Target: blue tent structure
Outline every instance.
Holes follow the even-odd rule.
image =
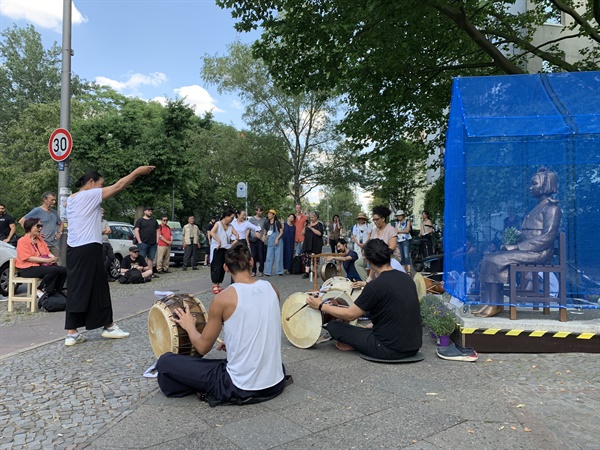
[[[531,176],[542,166],[555,171],[559,179],[558,193],[554,196],[560,203],[563,212],[561,230],[566,233],[567,251],[567,280],[568,304],[597,309],[600,290],[600,72],[569,73],[455,78],[453,87],[445,154],[444,277],[446,291],[468,304],[478,302],[477,270],[484,252],[492,250],[502,242],[505,221],[519,224],[523,217],[535,204],[528,191]],[[467,255],[462,251],[468,239],[476,251]]]

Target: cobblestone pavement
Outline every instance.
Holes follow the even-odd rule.
[[[587,449],[598,448],[600,424],[600,354],[482,354],[476,363],[445,362],[436,357],[434,343],[427,338],[424,345],[425,362],[407,365],[380,365],[365,362],[353,354],[337,352],[329,342],[311,350],[296,349],[283,339],[284,362],[296,381],[281,397],[264,404],[245,407],[223,407],[212,409],[194,398],[166,399],[158,390],[156,380],[143,378],[140,374],[155,361],[147,335],[147,313],[118,322],[133,335],[122,340],[101,340],[99,330],[87,332],[88,343],[67,348],[59,341],[2,359],[0,370],[0,449],[25,448],[29,449],[208,448],[364,448],[461,449],[502,448]],[[292,293],[309,289],[311,285],[297,276],[269,278],[281,293],[282,301]],[[152,281],[152,288],[156,289],[178,280],[208,277],[208,270],[180,272]],[[112,285],[114,299],[126,298],[134,292],[135,286]],[[203,293],[196,295],[208,309],[212,295]],[[214,351],[208,357],[223,356]]]

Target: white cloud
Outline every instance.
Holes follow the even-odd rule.
[[[36,26],[43,28],[52,29],[58,32],[62,32],[63,4],[63,0],[14,0],[10,1],[0,1],[0,15],[8,17],[14,20],[24,20],[30,22]],[[72,7],[71,11],[72,23],[75,25],[88,22],[88,19],[80,13],[73,3],[71,3]]]
[[[95,80],[97,84],[108,86],[121,93],[132,95],[139,95],[139,88],[143,86],[151,86],[156,87],[167,81],[167,76],[163,73],[159,72],[155,72],[148,75],[137,73],[129,74],[127,79],[124,82],[101,76],[97,76]]]
[[[242,103],[238,100],[234,100],[231,102],[231,106],[235,109],[238,110],[244,110],[244,107]]]
[[[177,97],[185,99],[185,103],[189,104],[194,110],[196,114],[200,116],[207,112],[211,111],[214,113],[223,113],[224,111],[216,106],[216,102],[209,93],[205,89],[198,85],[191,85],[189,86],[185,86],[173,90],[173,92]],[[157,97],[152,100],[166,105],[166,99],[163,97]]]

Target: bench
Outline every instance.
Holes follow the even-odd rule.
[[[509,282],[508,291],[510,310],[510,320],[516,320],[516,306],[525,303],[534,305],[534,309],[539,309],[539,305],[543,305],[543,313],[548,316],[551,303],[559,303],[559,319],[562,323],[567,321],[566,300],[566,242],[565,233],[561,232],[558,238],[558,262],[553,265],[551,260],[548,264],[510,264],[509,269]],[[550,277],[552,273],[556,274],[559,282],[558,297],[552,297],[550,290]],[[540,273],[543,278],[540,284]],[[520,279],[516,280],[519,273]]]
[[[8,312],[13,312],[14,302],[25,302],[29,304],[31,313],[37,311],[37,287],[41,280],[36,278],[23,278],[18,275],[18,270],[15,266],[15,259],[11,257],[9,265],[8,301]],[[26,286],[26,293],[17,294],[18,285],[22,284]]]

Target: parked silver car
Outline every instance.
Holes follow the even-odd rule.
[[[10,259],[16,258],[16,248],[4,242],[0,241],[0,295],[4,296],[8,296],[9,272],[9,267]]]
[[[115,258],[109,270],[109,275],[115,278],[118,278],[122,259],[129,254],[129,249],[133,244],[134,230],[134,226],[128,223],[122,222],[115,222],[109,221],[108,223],[111,229],[111,233],[109,235],[109,241],[113,249],[115,256]]]

